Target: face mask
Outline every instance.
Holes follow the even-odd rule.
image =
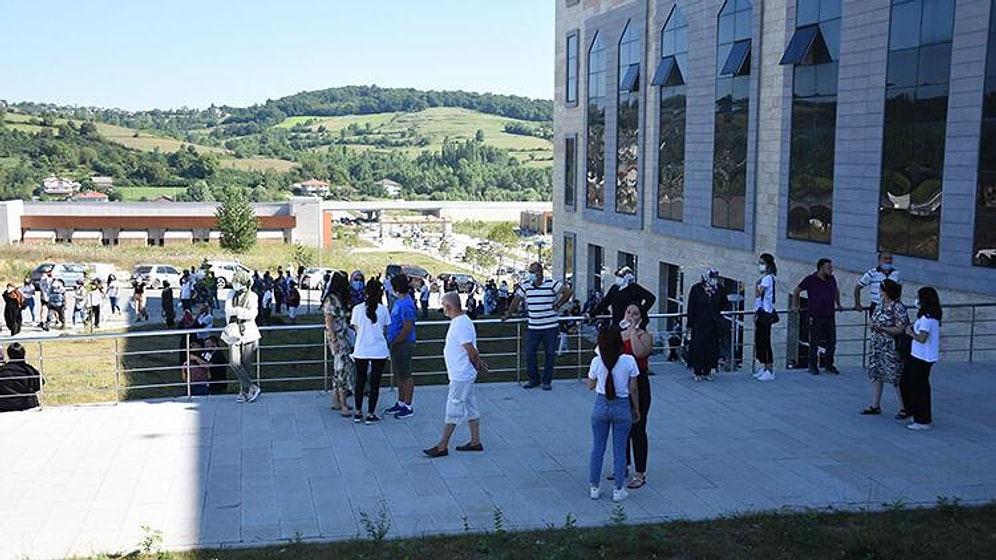
[[[241,283],[237,282],[233,282],[232,287],[233,285],[233,289],[237,292],[241,291],[245,288],[244,287]]]
[[[716,278],[709,278],[707,282],[707,284],[711,287],[716,287],[718,284],[718,279]]]
[[[759,262],[758,267],[759,272],[763,273],[767,272],[767,266],[764,264]]]
[[[914,301],[914,307],[919,308],[920,306],[920,301],[917,297]]]
[[[354,290],[362,290],[364,286],[364,282],[359,280],[356,280],[351,282],[351,284]]]
[[[885,272],[889,272],[893,269],[893,265],[890,263],[882,263],[880,266],[881,270]]]
[[[537,274],[533,273],[529,273],[528,276],[528,281],[531,283],[535,283],[537,280]]]
[[[627,284],[626,279],[623,277],[616,277],[615,282],[616,286],[619,288],[624,288]]]

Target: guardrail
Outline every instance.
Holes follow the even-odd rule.
[[[27,361],[37,367],[47,382],[38,396],[44,404],[67,404],[115,402],[134,398],[193,397],[193,385],[181,377],[181,365],[190,352],[192,339],[200,333],[220,334],[221,328],[204,330],[142,330],[98,334],[39,337],[21,336],[2,340],[4,345],[17,340],[27,349]],[[254,376],[265,390],[328,390],[330,386],[330,358],[324,325],[318,324],[260,327],[263,336],[255,362]],[[996,360],[996,304],[946,305],[942,336],[942,359],[954,361]],[[523,381],[525,319],[480,319],[475,322],[481,355],[492,367],[480,381]],[[421,384],[446,383],[442,352],[448,321],[418,321],[418,341],[412,367]],[[741,369],[748,361],[753,369],[754,312],[723,312],[730,325],[727,335],[716,342],[722,346],[723,370]],[[584,327],[566,337],[566,348],[556,356],[554,377],[579,379],[585,375],[595,344],[595,330],[580,317],[562,317],[561,321],[571,321]],[[837,363],[865,366],[868,350],[868,313],[845,309],[838,317]],[[808,354],[808,343],[802,333],[806,314],[779,309],[782,319],[774,328],[775,354],[780,367],[803,367],[799,357]],[[684,323],[684,314],[653,314],[648,329],[654,336],[654,354],[680,349],[682,339],[674,340],[665,325]],[[385,382],[392,387],[395,381],[388,366]],[[235,383],[229,372],[225,384]],[[659,363],[661,358],[652,356],[652,363]]]

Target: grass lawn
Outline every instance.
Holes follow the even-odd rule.
[[[227,157],[221,159],[220,163],[223,167],[247,171],[256,170],[263,171],[271,169],[280,172],[286,172],[298,165],[297,163],[281,159],[257,157],[251,158],[241,158]]]
[[[167,196],[175,199],[176,195],[181,194],[187,190],[183,187],[159,186],[136,187],[132,186],[126,187],[117,187],[114,189],[122,194],[123,201],[139,201],[143,199],[150,200],[160,196]]]
[[[155,133],[102,123],[95,123],[98,131],[103,137],[126,147],[142,151],[153,151],[157,149],[163,152],[174,152],[192,144],[200,153],[214,153],[223,154],[228,152],[224,149],[193,144],[176,139],[157,135]]]
[[[147,552],[126,556],[138,560],[258,560],[274,558],[313,560],[328,558],[360,558],[369,560],[426,559],[590,559],[640,560],[649,559],[837,559],[872,560],[949,559],[953,560],[996,558],[996,505],[964,507],[940,498],[935,509],[894,509],[878,512],[840,512],[816,510],[793,513],[747,514],[709,521],[675,521],[650,525],[619,525],[625,511],[625,502],[616,511],[615,519],[598,528],[575,528],[566,513],[564,527],[525,532],[507,532],[500,526],[501,515],[496,513],[496,529],[485,534],[471,533],[449,536],[420,537],[394,540],[375,540],[377,518],[368,532],[369,539],[319,544],[292,543],[260,548],[166,552],[146,545]]]
[[[413,157],[426,149],[439,151],[445,138],[458,139],[474,139],[477,130],[484,130],[485,143],[508,150],[524,162],[528,161],[531,155],[539,160],[530,164],[549,167],[553,148],[552,142],[541,138],[504,133],[504,125],[509,122],[518,122],[533,126],[538,124],[460,108],[431,108],[417,112],[399,112],[333,117],[303,116],[289,117],[276,127],[287,128],[313,120],[313,131],[322,125],[333,135],[352,124],[363,126],[369,122],[371,126],[370,137],[386,136],[396,138],[402,132],[410,128],[416,129],[418,133],[432,136],[432,142],[427,147],[377,148],[385,150],[400,150]],[[350,146],[351,149],[370,149],[366,146]]]

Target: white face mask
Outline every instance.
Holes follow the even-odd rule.
[[[237,292],[242,291],[244,287],[241,283],[237,282],[233,282],[232,285],[233,289]]]
[[[767,266],[763,263],[759,263],[758,265],[758,269],[760,273],[766,273],[767,271]]]
[[[619,288],[624,288],[627,284],[626,278],[622,277],[616,277],[615,281],[615,285]]]
[[[915,308],[919,308],[920,306],[920,301],[917,297],[914,301],[914,306]]]

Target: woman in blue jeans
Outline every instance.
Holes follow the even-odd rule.
[[[612,500],[617,502],[626,498],[628,494],[624,487],[626,475],[626,448],[631,425],[640,420],[637,380],[639,369],[633,356],[624,354],[621,332],[617,324],[600,331],[598,342],[598,354],[591,362],[587,382],[589,389],[596,391],[597,395],[591,418],[593,441],[589,474],[589,490],[591,499],[597,499],[602,495],[599,483],[610,427],[612,434],[613,466],[615,487]]]

